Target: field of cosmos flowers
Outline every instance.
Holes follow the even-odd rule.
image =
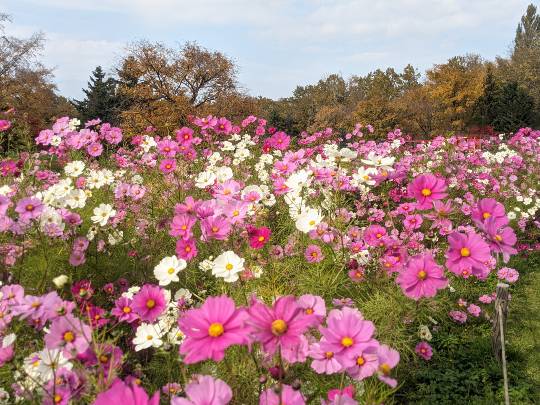
[[[516,132],[477,139],[447,136],[416,143],[398,129],[376,139],[372,126],[357,124],[347,135],[326,131],[292,137],[267,125],[266,120],[251,116],[239,123],[210,116],[190,119],[191,124],[163,137],[151,126],[143,134],[131,135],[98,120],[83,123],[65,116],[36,136],[36,149],[3,159],[0,164],[0,256],[2,272],[0,303],[0,401],[53,404],[160,404],[189,405],[260,404],[264,405],[434,403],[475,403],[501,400],[502,377],[489,349],[495,287],[500,281],[510,284],[510,295],[521,284],[521,268],[531,271],[538,262],[540,195],[540,132],[525,128]],[[531,391],[522,381],[518,402],[533,401]],[[522,377],[518,373],[510,350],[511,386]],[[1,120],[0,132],[9,133],[11,121]]]

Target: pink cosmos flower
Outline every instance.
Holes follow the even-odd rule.
[[[286,404],[297,405],[305,405],[305,400],[301,392],[293,389],[291,386],[284,384],[282,386],[282,390],[278,395],[273,388],[269,388],[263,392],[260,398],[259,405],[282,405]]]
[[[506,267],[504,267],[498,270],[497,275],[498,279],[507,281],[507,282],[511,283],[515,283],[519,278],[519,272],[516,270],[512,268]]]
[[[430,360],[432,356],[433,352],[432,353],[432,348],[427,342],[423,341],[421,342],[420,342],[416,345],[415,350],[416,354],[417,354],[425,360]]]
[[[397,381],[389,376],[392,368],[396,367],[399,362],[400,358],[399,353],[395,350],[386,345],[379,345],[378,356],[379,363],[378,374],[378,378],[394,389],[397,385]]]
[[[93,157],[97,157],[101,155],[103,151],[103,146],[101,143],[97,142],[93,142],[89,144],[86,149],[89,155]]]
[[[319,374],[332,374],[337,373],[343,370],[343,365],[335,358],[334,353],[330,351],[326,351],[322,349],[320,343],[315,343],[310,346],[308,354],[313,360],[310,366]],[[323,342],[324,338],[320,341]]]
[[[111,310],[111,314],[117,318],[121,322],[133,323],[139,319],[137,315],[133,310],[132,305],[132,300],[126,297],[119,297],[115,302],[115,307]]]
[[[387,234],[386,228],[379,225],[370,225],[365,229],[363,237],[365,242],[370,246],[384,246],[384,239]]]
[[[265,244],[269,241],[271,233],[270,229],[266,227],[257,228],[249,226],[248,228],[249,242],[250,247],[254,249],[259,249],[263,248]]]
[[[478,306],[474,304],[470,304],[467,308],[468,313],[475,317],[479,317],[481,312],[481,308]]]
[[[51,324],[49,331],[44,338],[45,344],[48,349],[62,348],[64,351],[64,356],[67,358],[71,358],[80,353],[85,352],[88,348],[92,339],[91,328],[79,319],[70,314],[55,319]]]
[[[221,240],[226,240],[231,230],[231,225],[224,217],[220,216],[213,216],[205,218],[201,221],[202,240],[207,241],[212,239]]]
[[[118,378],[109,389],[99,394],[93,404],[94,405],[108,405],[112,404],[133,405],[159,405],[160,399],[159,390],[149,399],[147,394],[144,389],[135,383],[127,384]]]
[[[3,132],[7,130],[11,127],[11,122],[8,120],[0,120],[0,132]]]
[[[479,299],[480,302],[486,304],[490,304],[493,300],[493,298],[489,295],[483,294],[485,295],[480,296]]]
[[[461,311],[450,311],[449,314],[450,316],[455,322],[460,323],[462,324],[466,322],[467,318],[467,314]]]
[[[221,361],[227,348],[233,345],[248,344],[248,335],[249,329],[245,324],[247,316],[244,310],[236,309],[234,301],[228,297],[223,295],[218,297],[209,297],[200,308],[187,311],[178,321],[180,328],[186,337],[180,348],[180,354],[185,355],[185,363],[190,364],[209,359],[216,361]]]
[[[165,139],[157,143],[157,147],[159,151],[159,153],[163,155],[164,157],[171,158],[175,157],[176,153],[178,149],[178,143],[169,139]]]
[[[187,385],[185,391],[188,398],[173,397],[171,401],[171,405],[226,405],[232,400],[232,390],[224,381],[205,375],[196,376],[195,381]]]
[[[176,136],[176,140],[180,143],[186,146],[190,144],[193,138],[194,133],[193,129],[186,127],[181,128],[175,131]]]
[[[479,224],[483,224],[486,220],[490,219],[495,222],[498,226],[506,225],[508,223],[508,219],[506,215],[504,206],[492,198],[484,198],[479,201],[476,206],[472,212],[471,216],[474,221]]]
[[[289,146],[291,138],[284,132],[280,131],[279,131],[275,133],[269,138],[268,137],[269,144],[272,148],[277,149],[282,151],[286,150]]]
[[[284,296],[277,299],[272,308],[268,308],[265,304],[257,300],[253,301],[248,309],[249,317],[248,324],[253,327],[253,337],[262,344],[264,351],[269,354],[273,354],[278,346],[285,348],[301,344],[301,336],[307,328],[311,319],[305,316],[302,309],[297,303],[293,296]]]
[[[170,226],[169,234],[172,236],[177,237],[184,239],[190,239],[192,236],[192,228],[196,222],[196,218],[190,215],[184,214],[180,214],[174,216]]]
[[[232,129],[232,125],[230,121],[223,117],[219,118],[215,124],[214,129],[217,133],[225,134],[229,134],[230,133]]]
[[[353,366],[347,368],[347,374],[356,380],[362,380],[371,376],[377,372],[379,365],[379,359],[378,355],[379,345],[377,341],[373,341],[373,343],[360,344],[353,357],[355,361]]]
[[[355,361],[354,356],[367,343],[373,343],[372,337],[375,330],[374,324],[370,321],[364,320],[361,314],[358,310],[344,306],[341,310],[333,309],[327,318],[327,327],[320,327],[319,329],[325,340],[321,342],[321,349],[328,352],[332,352],[339,362],[343,365],[347,367],[353,366]]]
[[[0,367],[1,367],[12,359],[14,355],[14,338],[13,340],[14,335],[8,335],[3,337],[0,336]]]
[[[137,294],[133,297],[132,308],[141,319],[143,321],[152,323],[162,314],[166,306],[165,296],[161,288],[155,285],[145,284]]]
[[[415,300],[425,297],[434,297],[439,289],[443,289],[448,285],[448,281],[444,276],[444,271],[442,267],[438,266],[431,254],[427,253],[418,255],[410,259],[406,267],[399,274],[396,281],[401,287],[405,295]]]
[[[449,248],[446,254],[446,265],[450,271],[460,276],[467,277],[472,274],[481,279],[485,278],[489,272],[488,263],[491,258],[490,253],[490,249],[487,243],[477,234],[473,232],[465,233],[454,232],[448,236]]]
[[[432,201],[444,199],[447,195],[446,191],[447,187],[444,179],[438,178],[432,174],[429,173],[416,176],[411,184],[409,184],[408,191],[410,197],[414,197],[417,201],[416,208],[421,210],[432,208]]]
[[[407,215],[404,220],[403,223],[406,229],[409,230],[419,229],[423,222],[422,216],[418,214],[413,214],[415,215]]]
[[[197,256],[198,252],[195,241],[194,239],[179,239],[176,244],[176,254],[181,258],[187,261],[191,260]]]
[[[304,256],[309,263],[316,263],[321,261],[325,258],[322,252],[320,247],[317,245],[312,244],[307,247],[305,251]]]
[[[44,207],[42,203],[39,199],[33,198],[24,198],[19,200],[14,210],[19,214],[19,216],[22,221],[26,221],[37,218],[40,216],[43,211]]]
[[[322,297],[310,294],[306,294],[299,297],[297,301],[298,306],[303,309],[304,313],[306,317],[310,318],[310,326],[314,327],[320,325],[324,319],[326,315],[326,306],[324,301]]]
[[[496,218],[490,217],[484,222],[483,227],[488,236],[490,241],[489,245],[493,252],[500,253],[502,254],[504,262],[507,263],[512,255],[516,254],[517,250],[513,246],[517,243],[517,238],[513,229],[506,226],[500,227]]]
[[[160,169],[162,173],[167,174],[172,173],[176,168],[176,160],[171,158],[169,158],[161,161],[159,168]]]

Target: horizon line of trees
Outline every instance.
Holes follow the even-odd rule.
[[[38,61],[44,42],[43,34],[37,33],[26,39],[15,38],[5,33],[5,24],[10,22],[9,16],[0,13],[0,110],[14,108],[18,119],[15,131],[19,143],[31,140],[37,131],[47,126],[56,118],[63,115],[77,116],[82,122],[96,118],[122,126],[131,134],[153,125],[166,135],[187,122],[189,115],[213,114],[238,120],[252,114],[267,118],[270,124],[293,135],[305,131],[314,132],[330,127],[345,132],[358,122],[371,124],[382,133],[399,127],[407,133],[425,135],[453,132],[468,132],[476,128],[507,132],[526,126],[540,126],[540,16],[535,6],[531,4],[519,22],[510,55],[487,62],[475,54],[451,57],[446,63],[436,64],[423,74],[409,63],[401,72],[393,68],[378,69],[363,76],[357,75],[346,78],[334,73],[313,84],[297,87],[291,96],[277,100],[250,96],[240,87],[237,77],[237,67],[232,60],[221,52],[208,50],[191,41],[176,49],[143,40],[129,45],[124,56],[108,75],[100,65],[92,72],[82,100],[69,100],[59,95],[51,71]]]

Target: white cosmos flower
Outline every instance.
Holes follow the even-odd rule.
[[[152,324],[143,323],[137,328],[136,335],[132,341],[135,346],[135,351],[139,351],[151,347],[160,347],[163,343],[157,326]]]
[[[77,161],[72,161],[66,164],[65,168],[64,166],[64,171],[66,175],[72,177],[76,177],[81,176],[85,168],[85,166],[84,162],[76,160]]]
[[[378,173],[377,169],[370,167],[367,168],[359,167],[357,172],[352,175],[353,182],[352,180],[353,185],[358,186],[364,183],[368,185],[375,185],[376,181],[371,177]]]
[[[160,286],[166,286],[173,282],[179,282],[178,273],[182,270],[186,268],[187,264],[184,259],[179,259],[175,256],[170,256],[162,259],[159,264],[155,266],[154,270],[154,274],[159,283]]]
[[[215,170],[216,178],[217,176],[217,181],[221,183],[225,182],[230,179],[233,178],[233,172],[231,168],[227,166],[220,166],[222,167],[217,167]]]
[[[80,208],[84,208],[86,204],[87,196],[84,190],[78,189],[73,189],[67,196],[65,201],[68,206],[72,209]]]
[[[101,203],[99,206],[94,208],[93,213],[94,214],[91,218],[92,222],[100,225],[101,226],[105,226],[110,218],[117,214],[116,212],[110,204]]]
[[[241,258],[232,251],[226,251],[220,255],[213,261],[212,274],[217,277],[222,277],[225,282],[233,282],[238,280],[238,273],[244,270],[244,260],[245,259]]]
[[[190,303],[191,302],[192,294],[190,291],[184,288],[181,288],[175,293],[174,298],[175,301],[180,301],[178,300],[183,299],[186,303]]]
[[[213,185],[216,179],[216,175],[213,172],[209,171],[200,172],[195,181],[195,186],[198,188],[205,188],[209,186]]]
[[[39,358],[41,359],[37,368],[37,373],[42,377],[43,381],[49,381],[57,371],[61,368],[71,370],[73,366],[67,358],[65,358],[61,350],[57,349],[48,349],[46,348],[38,353]]]
[[[307,233],[315,229],[320,222],[321,222],[323,218],[319,210],[311,208],[305,208],[299,215],[297,219],[295,224],[297,229],[304,233]]]
[[[389,170],[392,169],[392,166],[396,158],[387,156],[388,157],[382,157],[375,154],[375,152],[371,151],[368,155],[366,159],[362,159],[362,162],[367,165],[372,166],[379,167],[383,169]]]

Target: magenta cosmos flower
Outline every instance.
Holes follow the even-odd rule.
[[[326,307],[325,302],[322,297],[310,294],[306,294],[299,297],[297,301],[298,306],[302,308],[304,312],[304,315],[310,319],[310,326],[317,326],[322,323],[326,314]]]
[[[263,392],[260,398],[259,405],[303,405],[305,404],[305,400],[301,392],[293,389],[291,386],[283,384],[280,394],[275,392],[274,388],[269,388]]]
[[[306,249],[304,255],[308,263],[316,263],[321,261],[325,258],[319,246],[314,244],[310,244]]]
[[[325,341],[321,340],[321,347],[324,351],[333,354],[342,365],[348,367],[353,366],[355,361],[354,357],[357,352],[362,349],[362,345],[373,342],[372,336],[375,330],[374,324],[370,321],[364,320],[361,314],[358,310],[347,307],[340,310],[335,309],[330,312],[327,321],[327,327],[320,327],[319,329]]]
[[[68,314],[54,320],[51,325],[48,333],[45,335],[44,339],[47,349],[53,349],[60,348],[64,349],[64,356],[67,358],[72,358],[77,354],[85,352],[89,347],[92,337],[92,331],[90,327],[77,318],[70,314]]]
[[[472,212],[471,216],[474,221],[479,224],[483,224],[486,220],[490,219],[495,222],[500,226],[508,224],[508,219],[506,215],[504,206],[492,198],[485,198],[480,200],[475,208]]]
[[[360,345],[353,358],[355,361],[353,366],[347,368],[347,372],[354,380],[363,380],[373,375],[377,372],[379,365],[378,353],[379,347],[379,343],[373,339],[373,342]]]
[[[438,266],[431,254],[418,255],[410,259],[406,267],[397,276],[396,281],[400,286],[407,297],[417,300],[423,297],[434,297],[439,289],[443,289],[448,285],[448,281],[444,276],[444,272],[442,267]]]
[[[271,309],[264,304],[256,299],[248,309],[249,317],[248,323],[253,327],[253,335],[257,341],[261,343],[265,352],[273,354],[278,346],[285,348],[290,348],[298,346],[302,343],[301,338],[302,334],[307,328],[311,319],[305,316],[302,309],[297,303],[293,296],[284,296],[277,299]]]
[[[254,228],[256,227],[248,227],[249,244],[251,248],[255,249],[259,249],[263,248],[265,244],[269,241],[271,233],[270,229],[266,227]]]
[[[167,159],[162,160],[159,166],[159,170],[160,169],[162,173],[167,174],[172,173],[176,168],[176,160],[171,158],[167,158]]]
[[[446,264],[449,270],[456,274],[464,277],[468,277],[472,274],[480,278],[485,278],[489,272],[488,263],[491,258],[490,253],[490,249],[487,243],[477,234],[473,232],[465,233],[454,232],[448,236],[449,248],[446,254],[447,259]]]
[[[418,343],[415,348],[415,353],[417,354],[425,360],[430,360],[432,356],[433,352],[432,353],[432,348],[427,342],[421,341],[423,342]]]
[[[118,378],[108,390],[99,394],[93,404],[94,405],[108,405],[112,404],[133,405],[159,405],[159,390],[149,399],[147,394],[142,387],[134,383],[127,384]]]
[[[179,326],[186,337],[180,348],[180,354],[185,355],[185,363],[190,364],[209,359],[219,361],[223,359],[225,350],[230,346],[237,344],[247,344],[249,329],[245,323],[247,316],[244,310],[236,308],[233,299],[223,295],[218,297],[209,297],[200,308],[187,311],[179,320]]]
[[[8,120],[0,120],[0,132],[4,132],[5,131],[11,127],[11,122]]]
[[[417,199],[416,209],[430,209],[433,205],[433,201],[440,200],[446,197],[447,195],[446,191],[447,187],[444,179],[435,177],[437,176],[429,173],[427,174],[423,174],[415,177],[413,181],[408,188],[409,196]]]
[[[133,310],[138,314],[142,321],[149,322],[154,322],[163,312],[166,306],[166,300],[162,289],[158,286],[146,284],[141,289],[133,298],[132,305]]]
[[[226,405],[232,400],[232,390],[224,381],[205,375],[197,376],[195,381],[187,385],[185,391],[188,398],[173,397],[171,401],[172,405]]]
[[[485,222],[483,227],[490,240],[489,244],[492,251],[496,253],[502,254],[504,263],[508,263],[511,255],[517,254],[517,250],[513,246],[517,243],[517,238],[512,228],[507,226],[499,226],[500,222],[492,217],[490,217]]]

